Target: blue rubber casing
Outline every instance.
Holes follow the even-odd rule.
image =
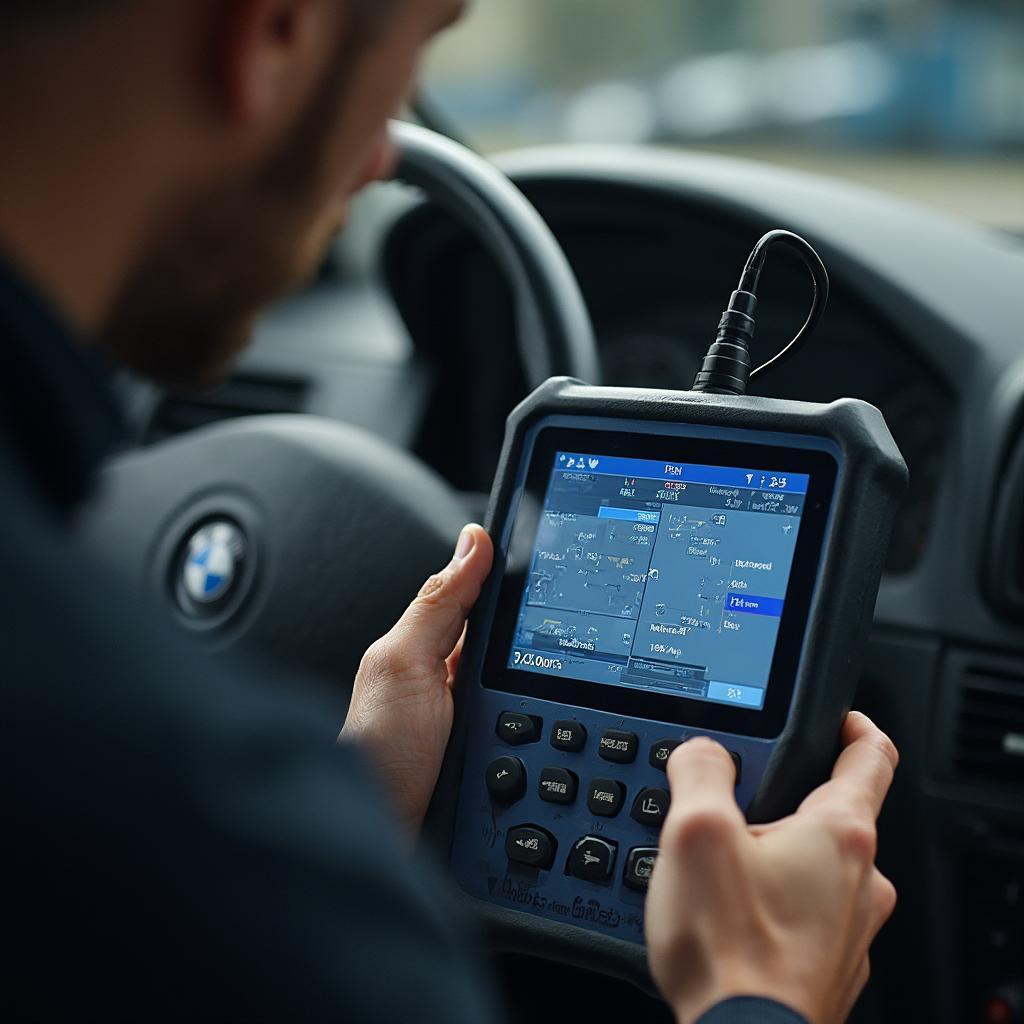
[[[428,832],[450,862],[453,878],[481,913],[495,946],[585,965],[649,986],[643,944],[643,893],[626,887],[622,872],[630,849],[658,846],[657,828],[637,823],[629,813],[634,796],[647,787],[668,789],[665,773],[649,762],[648,751],[656,741],[708,734],[740,757],[743,767],[736,798],[751,820],[767,820],[788,812],[827,774],[835,755],[838,733],[858,680],[858,660],[870,620],[894,514],[907,482],[906,467],[878,410],[862,402],[844,399],[826,406],[758,398],[592,387],[562,378],[548,381],[511,413],[486,523],[496,547],[495,566],[470,621],[459,671],[455,728],[428,821]],[[483,664],[535,439],[547,428],[588,429],[827,451],[838,467],[798,666],[784,726],[772,737],[738,735],[502,692],[485,686]],[[508,828],[524,824],[539,826],[554,836],[558,846],[550,871],[509,863],[504,847]],[[585,835],[600,838],[616,846],[615,864],[608,882],[590,883],[568,874],[565,863],[573,843]],[[485,785],[485,767],[502,754],[520,758],[529,781],[524,796],[509,807],[493,802]],[[593,778],[613,778],[627,789],[624,809],[612,819],[589,812],[584,789]],[[579,778],[581,791],[571,805],[541,801],[536,780],[544,767],[567,768]],[[500,739],[495,726],[502,712],[524,713],[544,722],[536,741],[513,746]],[[628,731],[639,736],[637,756],[630,764],[611,763],[599,756],[599,739],[607,728]],[[548,742],[554,721],[572,718],[586,729],[587,743],[578,753],[556,749]],[[698,703],[676,698],[682,706]]]

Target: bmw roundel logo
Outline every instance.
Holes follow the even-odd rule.
[[[187,540],[179,582],[179,593],[188,600],[182,603],[208,607],[222,604],[233,592],[241,576],[241,571],[247,552],[246,540],[240,528],[228,520],[219,519],[206,523]]]

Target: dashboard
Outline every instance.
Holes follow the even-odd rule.
[[[1024,247],[1018,239],[954,221],[867,190],[790,171],[710,155],[566,147],[509,154],[497,160],[548,221],[577,275],[595,325],[605,384],[688,388],[752,243],[767,229],[787,226],[819,248],[832,277],[832,296],[822,326],[798,355],[758,381],[751,392],[819,402],[852,395],[880,407],[910,468],[911,484],[890,548],[857,703],[894,736],[903,762],[880,826],[880,864],[900,890],[899,908],[875,949],[875,1020],[980,1021],[993,1000],[1024,1006],[1024,533],[1024,344],[1015,300],[1024,279]],[[417,196],[368,202],[358,257],[273,313],[261,326],[256,345],[223,390],[205,397],[135,394],[140,438],[151,440],[216,419],[266,411],[315,412],[360,426],[421,457],[464,496],[467,514],[481,516],[508,413],[527,391],[510,292],[495,265],[466,230]],[[762,281],[757,337],[765,360],[792,336],[806,314],[811,287],[801,266],[781,253],[770,261]],[[520,654],[544,665],[553,639],[530,630],[529,611],[557,598],[549,582],[524,600]],[[657,601],[624,614],[657,617]],[[544,550],[561,550],[557,527]],[[604,452],[561,452],[600,459]]]
[[[526,191],[550,221],[578,277],[595,324],[606,385],[689,387],[752,243],[770,223],[711,210],[699,202],[668,208],[644,190],[599,184],[585,191],[545,183]],[[797,358],[751,386],[751,392],[824,403],[843,396],[860,397],[881,409],[911,469],[911,489],[899,517],[887,567],[894,574],[913,569],[927,541],[956,401],[938,362],[923,362],[904,331],[857,295],[841,276],[834,280],[828,313],[818,333]],[[434,276],[418,274],[410,300],[413,333],[429,347],[438,330],[446,347],[466,342],[459,356],[466,378],[452,379],[437,396],[420,438],[421,454],[464,489],[486,489],[501,439],[493,407],[510,410],[527,387],[514,357],[511,311],[498,272],[467,238],[449,240]],[[811,293],[810,282],[798,261],[783,253],[765,269],[758,333],[766,359],[792,336],[806,315]],[[488,389],[477,410],[454,398],[487,376],[507,382],[504,394]],[[392,268],[401,298],[407,282],[400,264]],[[468,458],[456,438],[474,438],[477,450]],[[451,309],[455,308],[463,330],[453,332]],[[458,462],[445,458],[445,452],[459,451]],[[434,295],[433,302],[420,304],[419,295]],[[394,243],[407,252],[405,236]]]

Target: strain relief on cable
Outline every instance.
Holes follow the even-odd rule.
[[[749,347],[756,327],[753,314],[756,309],[757,299],[753,293],[743,290],[736,290],[731,297],[729,307],[723,312],[718,328],[716,339],[705,356],[693,384],[693,391],[712,393],[742,395],[746,393],[751,370]]]

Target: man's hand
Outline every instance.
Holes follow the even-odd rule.
[[[454,709],[452,687],[462,646],[466,618],[491,567],[493,555],[491,540],[481,526],[471,525],[462,530],[453,560],[439,573],[429,578],[412,604],[392,630],[368,649],[358,671],[342,737],[359,739],[376,766],[402,819],[414,834],[419,829],[433,792],[452,727]]]
[[[652,975],[681,1024],[690,1024],[711,1006],[734,995],[771,997],[799,1012],[814,1024],[844,1021],[867,980],[869,944],[895,908],[895,888],[874,866],[877,818],[899,758],[894,745],[867,717],[853,711],[844,724],[843,748],[830,780],[809,795],[794,815],[766,826],[748,826],[734,799],[734,766],[723,748],[709,739],[695,739],[674,750],[667,767],[673,796],[647,901],[646,926]]]

